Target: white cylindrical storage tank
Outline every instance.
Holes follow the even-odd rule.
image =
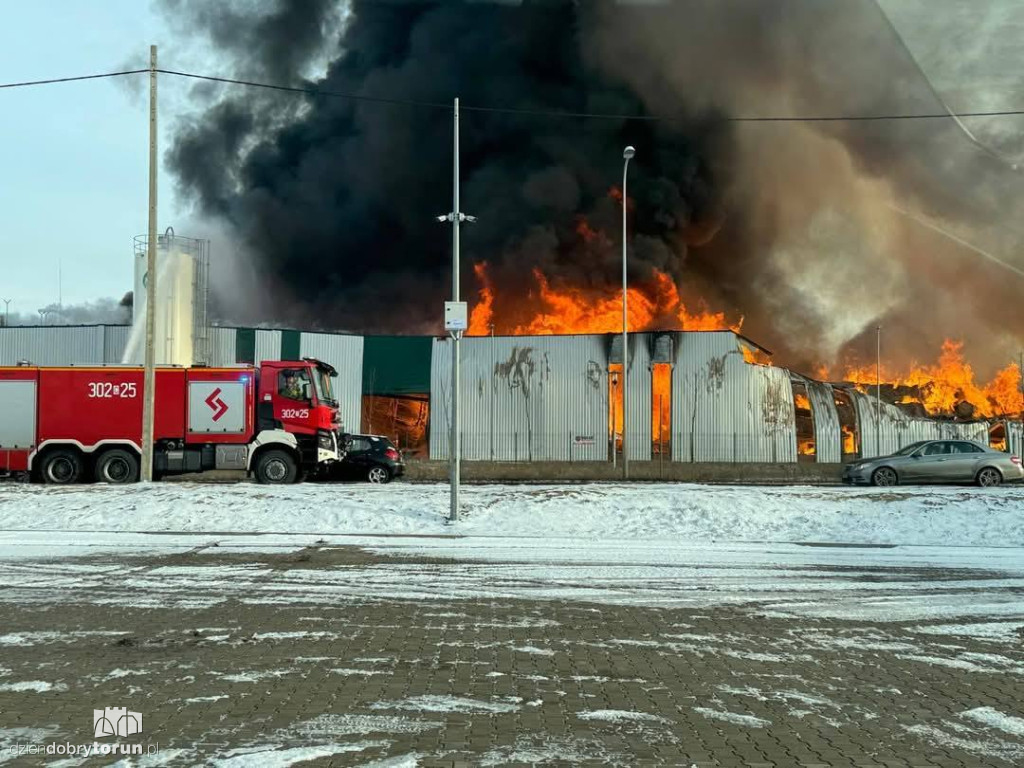
[[[194,362],[194,335],[197,299],[195,292],[197,263],[192,239],[176,237],[169,227],[166,233],[158,237],[156,257],[157,273],[156,295],[157,309],[154,319],[154,350],[156,364],[189,366]],[[133,304],[133,326],[122,363],[143,364],[145,355],[145,331],[147,287],[147,236],[139,236],[135,242],[135,290]]]

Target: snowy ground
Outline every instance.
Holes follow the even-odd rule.
[[[83,486],[67,489],[8,484],[0,486],[0,530],[107,532],[270,532],[352,534],[416,534],[485,536],[646,539],[691,542],[836,542],[915,545],[1024,546],[1024,486],[985,489],[956,487],[857,489],[842,487],[744,487],[683,484],[504,486],[468,486],[463,489],[464,518],[455,529],[445,525],[449,493],[446,485],[305,485],[271,488],[250,484],[163,484],[127,487]]]
[[[836,764],[856,753],[864,764],[1016,765],[1024,759],[1024,488],[942,489],[755,488],[683,485],[475,486],[464,489],[465,519],[447,526],[447,487],[440,485],[258,487],[254,486],[162,484],[148,487],[55,489],[0,484],[0,598],[7,621],[0,628],[0,749],[34,729],[32,738],[73,737],[75,726],[45,712],[80,695],[113,707],[120,697],[162,726],[168,764],[287,765],[312,759],[339,765],[432,765],[462,759],[480,765],[624,763],[641,754],[664,764],[756,762]],[[258,716],[267,722],[254,733],[243,724]]]

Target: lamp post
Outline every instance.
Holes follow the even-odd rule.
[[[623,153],[624,162],[623,171],[622,198],[622,386],[623,400],[622,417],[623,475],[624,479],[628,479],[629,473],[629,464],[627,442],[628,384],[628,369],[627,278],[627,179],[629,162],[635,155],[635,147],[627,146]]]
[[[3,299],[5,304],[4,325],[9,327],[9,305],[13,299]]]
[[[437,216],[436,220],[441,223],[448,222],[453,225],[452,306],[461,305],[461,317],[459,322],[450,326],[446,317],[446,327],[452,339],[452,385],[451,406],[452,416],[450,436],[450,507],[448,523],[457,523],[459,511],[459,494],[461,479],[461,448],[459,395],[460,391],[460,341],[465,329],[466,308],[460,299],[460,225],[464,222],[475,223],[476,217],[460,212],[460,165],[459,98],[455,98],[453,108],[453,211],[449,214]]]
[[[881,327],[879,324],[876,328],[876,456],[881,456],[880,444],[881,420],[880,391],[880,349]]]

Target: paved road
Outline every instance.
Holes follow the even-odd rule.
[[[1009,766],[1024,764],[1024,599],[1020,550],[872,550],[749,544],[733,546],[602,545],[552,541],[361,537],[234,537],[226,535],[113,536],[100,553],[75,548],[73,534],[24,534],[21,554],[0,561],[0,761],[31,766],[59,758],[15,754],[18,745],[136,743],[158,751],[150,764],[272,765],[310,757],[313,765],[456,765]],[[142,735],[93,739],[93,709],[122,706],[145,717]]]

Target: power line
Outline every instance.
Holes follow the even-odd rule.
[[[294,93],[310,95],[327,96],[359,101],[428,108],[440,109],[451,111],[453,104],[360,95],[355,94],[318,89],[288,86],[182,72],[170,70],[158,69],[159,73],[186,78],[196,79]]]
[[[0,89],[14,88],[80,81],[123,76],[148,72],[148,69],[132,70],[79,76],[10,83],[0,83]]]
[[[796,122],[856,122],[987,117],[1024,116],[1024,110],[1001,110],[995,111],[957,112],[863,115],[809,116],[723,116],[721,121],[741,123]],[[322,89],[288,86],[167,70],[157,70],[164,74],[188,78],[316,96],[326,96],[361,101],[446,110],[452,110],[451,103],[445,103],[393,98],[376,97]],[[655,115],[633,115],[617,113],[581,112],[500,107],[475,106],[462,104],[459,109],[466,111],[548,117],[592,119],[653,121],[672,121],[670,117]]]
[[[1005,110],[956,112],[950,111],[934,113],[888,113],[873,115],[835,115],[721,116],[721,122],[738,123],[813,123],[836,122],[870,122],[1024,116],[1024,110]],[[156,72],[172,76],[312,96],[340,98],[355,101],[451,111],[451,103],[372,96],[314,88],[291,86],[162,69]],[[522,108],[461,105],[463,111],[553,118],[614,120],[656,122],[671,122],[678,119],[662,115],[647,115],[534,109]],[[148,73],[148,68],[126,71],[13,83],[0,84],[0,89],[52,84]]]

